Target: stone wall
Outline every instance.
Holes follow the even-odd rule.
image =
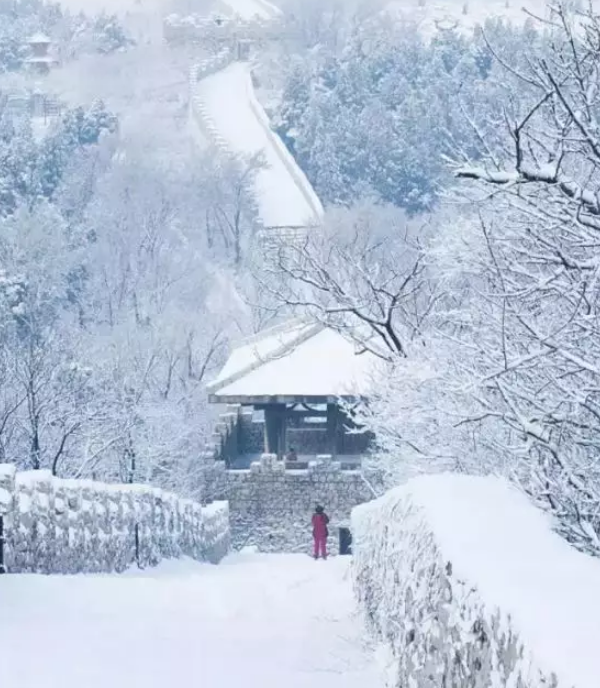
[[[263,453],[265,444],[264,435],[264,422],[253,420],[253,414],[251,410],[242,409],[240,415],[240,430],[238,450],[240,454],[253,455],[259,455]]]
[[[598,561],[576,551],[551,531],[551,523],[521,494],[499,479],[458,475],[423,476],[352,512],[353,575],[356,594],[372,633],[381,646],[381,656],[387,668],[386,685],[390,688],[547,688],[598,685],[600,664],[594,660],[597,652],[588,641],[598,624]],[[591,683],[574,679],[573,668],[591,678]]]
[[[227,553],[229,546],[229,519],[227,503],[216,503],[203,507],[197,503],[151,487],[139,485],[110,485],[89,481],[63,480],[54,478],[46,471],[16,472],[14,466],[0,464],[0,515],[3,519],[5,539],[4,560],[7,572],[33,573],[120,572],[134,564],[144,567],[156,565],[161,559],[188,556],[197,560],[217,563]]]
[[[234,17],[217,14],[206,15],[194,14],[179,15],[171,14],[163,19],[163,36],[166,42],[175,45],[198,45],[204,47],[208,45],[213,47],[225,44],[231,44],[236,40],[244,40],[259,43],[268,40],[276,40],[280,38],[282,29],[280,23],[275,21],[280,12],[269,3],[260,2],[271,16],[269,20],[256,17],[250,20],[245,20],[238,16]]]
[[[283,463],[277,461],[273,455],[263,455],[260,461],[253,463],[250,470],[240,471],[227,471],[215,463],[216,477],[211,486],[212,497],[229,501],[232,545],[236,549],[250,544],[265,552],[310,552],[312,540],[311,519],[316,504],[321,504],[331,518],[329,544],[331,553],[338,553],[340,527],[348,527],[352,508],[373,498],[373,492],[370,486],[376,482],[372,475],[368,482],[359,471],[342,470],[339,463],[330,461],[312,462],[307,470],[285,470]]]

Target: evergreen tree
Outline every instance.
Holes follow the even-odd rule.
[[[444,160],[459,150],[466,150],[475,159],[481,153],[480,133],[495,135],[500,103],[510,87],[505,74],[497,78],[498,68],[492,61],[488,40],[502,52],[516,55],[518,60],[525,60],[525,47],[538,38],[531,26],[516,28],[502,22],[489,22],[485,27],[486,41],[480,28],[468,37],[454,30],[439,31],[430,41],[425,40],[415,26],[392,23],[387,16],[376,15],[350,26],[343,45],[331,51],[322,46],[310,50],[305,61],[295,60],[290,65],[277,122],[279,132],[325,202],[347,204],[365,192],[414,213],[433,208],[440,191],[452,181]]]

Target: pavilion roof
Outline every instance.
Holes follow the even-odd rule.
[[[219,375],[208,386],[211,401],[217,403],[243,403],[254,404],[280,402],[334,400],[341,397],[352,398],[368,396],[375,365],[378,359],[369,352],[358,353],[355,344],[334,330],[322,326],[299,321],[293,321],[264,332],[244,342],[234,349]]]
[[[29,37],[27,41],[30,45],[43,44],[51,44],[52,40],[49,36],[41,32],[38,32]]]

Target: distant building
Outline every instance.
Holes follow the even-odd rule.
[[[163,22],[163,36],[167,43],[178,45],[191,44],[210,50],[219,50],[225,47],[229,47],[235,59],[248,60],[257,45],[269,40],[279,40],[283,30],[279,22],[272,21],[267,22],[257,17],[251,20],[245,20],[237,16],[231,16],[214,13],[208,16],[194,15],[180,15],[172,14],[166,17]]]
[[[37,33],[30,37],[27,42],[30,52],[30,56],[26,59],[26,63],[30,70],[39,75],[44,75],[48,73],[52,67],[58,64],[58,60],[52,55],[52,40],[46,35],[42,33]]]
[[[14,121],[24,118],[40,120],[46,124],[61,116],[65,104],[54,94],[44,91],[41,84],[36,84],[32,87],[19,89],[9,89],[0,91],[0,112]]]

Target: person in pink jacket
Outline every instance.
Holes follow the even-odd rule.
[[[329,519],[322,506],[317,506],[312,517],[312,522],[314,546],[314,558],[318,559],[320,555],[325,560],[327,557],[327,549],[328,527]]]

